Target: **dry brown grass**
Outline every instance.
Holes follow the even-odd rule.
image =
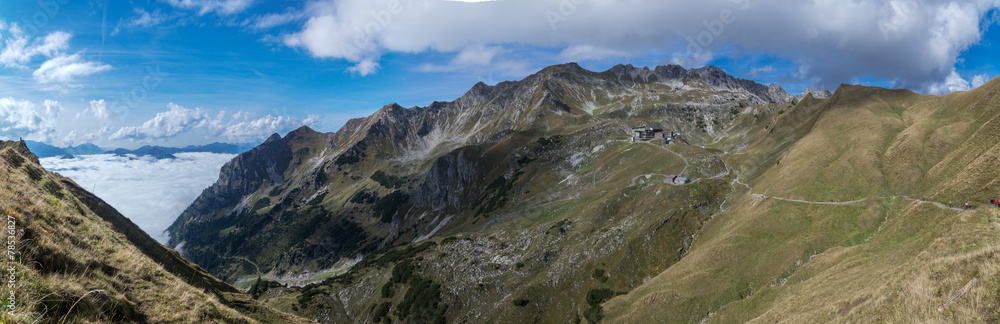
[[[40,179],[34,179],[28,168],[42,169],[28,156],[21,165],[0,158],[0,211],[17,216],[19,262],[15,265],[17,272],[17,301],[19,306],[13,317],[5,312],[0,319],[3,323],[34,323],[38,322],[67,323],[150,322],[157,323],[257,323],[255,319],[226,306],[214,295],[192,285],[172,273],[142,252],[111,224],[96,215],[59,183],[65,179],[55,174],[43,173]],[[23,157],[27,149],[19,149],[16,142],[0,143],[0,155],[16,154]]]
[[[741,188],[729,198],[732,205],[705,225],[689,255],[640,287],[605,304],[610,322],[788,322],[902,323],[925,322],[997,322],[1000,299],[1000,268],[996,259],[998,250],[997,210],[985,208],[961,213],[916,200],[879,198],[905,192],[910,196],[946,203],[950,200],[967,199],[984,206],[1000,188],[1000,98],[993,95],[1000,87],[1000,78],[974,91],[937,97],[873,88],[847,87],[815,110],[820,114],[814,125],[806,118],[788,119],[801,125],[779,124],[775,133],[800,138],[790,145],[778,140],[761,139],[750,149],[770,154],[774,157],[736,156],[737,162],[758,162],[743,170],[755,191],[770,196],[821,201],[869,198],[865,207],[821,206],[754,198]],[[937,311],[974,278],[978,280],[954,303]],[[795,131],[808,130],[799,137]]]

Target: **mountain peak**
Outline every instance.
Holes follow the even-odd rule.
[[[305,125],[302,126],[290,132],[285,136],[287,137],[298,137],[309,134],[318,133],[316,131]]]
[[[268,139],[263,142],[266,143],[279,140],[281,139],[281,136],[277,133],[273,133]]]

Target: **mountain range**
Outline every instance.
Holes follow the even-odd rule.
[[[136,149],[132,150],[121,148],[109,150],[101,148],[96,145],[87,143],[76,146],[58,147],[40,142],[32,141],[25,141],[30,150],[40,158],[57,157],[69,157],[79,155],[112,154],[122,155],[150,156],[157,159],[168,158],[173,158],[173,154],[197,152],[228,154],[239,154],[245,152],[259,144],[255,143],[234,144],[218,142],[202,146],[191,145],[181,148],[166,147],[146,145]]]
[[[989,322],[1000,319],[999,210],[989,202],[999,197],[1000,123],[1000,77],[970,91],[940,96],[855,85],[791,96],[780,87],[737,78],[715,67],[687,69],[674,65],[643,69],[623,64],[598,73],[571,63],[548,67],[522,80],[489,85],[479,82],[457,100],[409,108],[390,103],[369,117],[350,120],[336,133],[321,133],[304,126],[283,136],[276,134],[222,166],[217,182],[207,189],[170,225],[169,249],[160,245],[69,180],[42,171],[22,142],[8,142],[2,149],[10,185],[2,192],[21,207],[35,206],[48,212],[24,217],[33,235],[46,235],[46,251],[29,253],[20,271],[64,300],[83,300],[84,308],[66,312],[78,321],[182,321],[195,317],[211,321],[287,322],[304,319],[321,323],[442,322],[554,323],[749,322]],[[633,127],[659,125],[678,141],[635,139]],[[47,299],[28,297],[27,308],[42,309]],[[78,281],[102,293],[57,283]],[[147,291],[136,297],[135,283]],[[80,276],[58,281],[58,274]],[[156,296],[184,296],[182,301]]]
[[[170,246],[224,280],[252,290],[268,305],[322,322],[438,321],[459,322],[610,322],[877,321],[996,318],[997,306],[978,306],[997,296],[997,273],[988,260],[996,249],[980,238],[997,236],[989,228],[997,210],[954,208],[960,200],[986,206],[998,185],[990,162],[1000,148],[993,121],[999,112],[996,80],[972,92],[930,97],[909,92],[842,84],[835,93],[810,91],[795,97],[779,87],[733,77],[713,66],[688,70],[674,65],[648,69],[623,64],[602,72],[590,72],[573,63],[549,67],[520,81],[476,85],[455,101],[408,109],[391,103],[369,117],[351,120],[336,133],[319,133],[303,126],[283,137],[276,135],[224,166],[218,179],[170,226]],[[632,141],[632,127],[657,124],[686,140],[672,143]],[[970,281],[968,301],[942,306]],[[671,181],[676,175],[694,180],[687,185]]]

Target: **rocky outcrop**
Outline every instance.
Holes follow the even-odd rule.
[[[485,173],[485,166],[487,162],[482,160],[480,149],[474,148],[463,148],[451,152],[437,159],[428,172],[415,199],[415,205],[419,208],[428,207],[435,211],[440,211],[450,208],[457,210],[465,209],[478,195],[482,190],[482,183]]]
[[[284,182],[283,174],[289,167],[292,160],[292,151],[287,139],[282,139],[278,134],[274,134],[261,145],[236,157],[222,167],[219,178],[216,183],[204,190],[202,194],[188,207],[168,229],[171,235],[168,245],[174,247],[184,241],[185,227],[190,226],[197,226],[196,223],[217,215],[225,209],[238,204],[247,195],[257,190],[266,183],[279,184]]]

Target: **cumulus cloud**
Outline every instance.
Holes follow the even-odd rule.
[[[567,1],[563,0],[513,0],[473,3],[433,0],[318,0],[299,31],[284,36],[284,44],[305,50],[314,57],[347,60],[356,63],[368,60],[376,62],[384,52],[418,53],[430,51],[458,53],[469,47],[493,44],[516,44],[562,49],[563,57],[598,58],[616,54],[598,49],[613,49],[635,55],[669,53],[665,61],[698,64],[717,56],[744,53],[768,53],[810,68],[799,77],[829,88],[859,76],[896,80],[897,86],[924,90],[949,78],[959,54],[982,39],[981,18],[1000,4],[999,0],[981,0],[962,2],[940,0],[774,1],[735,0],[704,2],[637,0],[626,3],[612,0]]]
[[[62,138],[62,145],[67,146],[75,146],[81,144],[94,142],[95,140],[102,139],[110,132],[110,128],[106,127],[101,128],[93,131],[72,130]]]
[[[158,113],[155,117],[138,127],[132,126],[123,127],[111,135],[109,139],[116,140],[120,139],[141,140],[159,139],[173,137],[180,133],[189,131],[194,128],[203,126],[207,124],[210,118],[208,114],[199,108],[193,110],[172,103],[168,104],[169,111]]]
[[[227,154],[195,153],[178,153],[175,159],[152,160],[147,158],[133,159],[111,155],[95,155],[79,156],[74,159],[47,158],[41,159],[41,163],[47,170],[57,172],[73,180],[106,201],[161,243],[165,243],[168,237],[164,231],[202,191],[217,180],[220,168],[235,156]]]
[[[988,82],[989,82],[989,76],[985,74],[974,75],[971,79],[971,81],[964,78],[956,71],[954,69],[943,82],[931,84],[928,88],[928,93],[940,95],[958,91],[966,91],[977,88]]]
[[[37,83],[48,85],[58,85],[53,89],[62,89],[68,86],[75,86],[76,79],[112,69],[110,65],[95,62],[85,61],[79,53],[70,55],[64,52],[69,49],[69,42],[72,37],[69,33],[59,31],[53,32],[39,39],[25,35],[16,23],[4,24],[4,28],[0,28],[0,38],[2,38],[5,28],[9,34],[3,42],[3,48],[0,52],[0,67],[27,69],[35,57],[43,57],[47,59],[32,74]]]
[[[366,76],[374,73],[380,68],[380,64],[371,59],[364,59],[356,65],[352,67],[348,68],[348,72],[358,74],[362,76]]]
[[[9,97],[0,97],[0,132],[17,136],[24,136],[30,139],[39,140],[48,140],[55,130],[56,120],[64,109],[57,101],[49,100],[45,100],[43,104],[45,108],[44,112],[39,112],[36,108],[35,104],[26,100],[19,100]]]
[[[92,115],[96,118],[103,121],[110,119],[112,113],[108,109],[105,100],[101,99],[102,100],[92,100],[90,103],[90,107],[86,109],[82,112],[77,114],[75,118],[79,118],[82,115]]]
[[[3,51],[0,51],[0,66],[19,68],[26,68],[26,64],[30,62],[33,57],[38,56],[52,57],[68,49],[70,40],[73,35],[59,31],[51,33],[40,39],[33,39],[25,34],[16,23],[11,23],[9,30],[9,35],[4,42]]]
[[[311,115],[304,119],[287,116],[261,115],[249,112],[241,111],[231,114],[221,111],[213,115],[201,108],[189,109],[170,103],[168,111],[158,113],[155,117],[145,122],[140,126],[127,126],[121,128],[110,135],[108,139],[115,140],[126,139],[136,141],[147,141],[173,137],[183,133],[199,131],[204,132],[209,137],[223,137],[230,141],[242,143],[267,137],[271,134],[285,132],[301,126],[316,123],[319,117]]]
[[[243,114],[237,114],[232,118],[238,122],[225,127],[220,136],[225,137],[231,141],[240,142],[248,142],[256,139],[265,138],[271,134],[284,132],[300,126],[315,122],[316,116],[311,116],[305,120],[281,116],[276,116],[268,115],[258,118],[251,118]],[[237,121],[242,119],[244,121]]]
[[[980,74],[974,76],[971,81],[971,88],[977,88],[985,84],[990,81],[991,78],[986,74]]]
[[[253,4],[253,0],[162,0],[175,8],[194,10],[200,15],[211,13],[215,13],[221,16],[226,16],[242,12]]]

